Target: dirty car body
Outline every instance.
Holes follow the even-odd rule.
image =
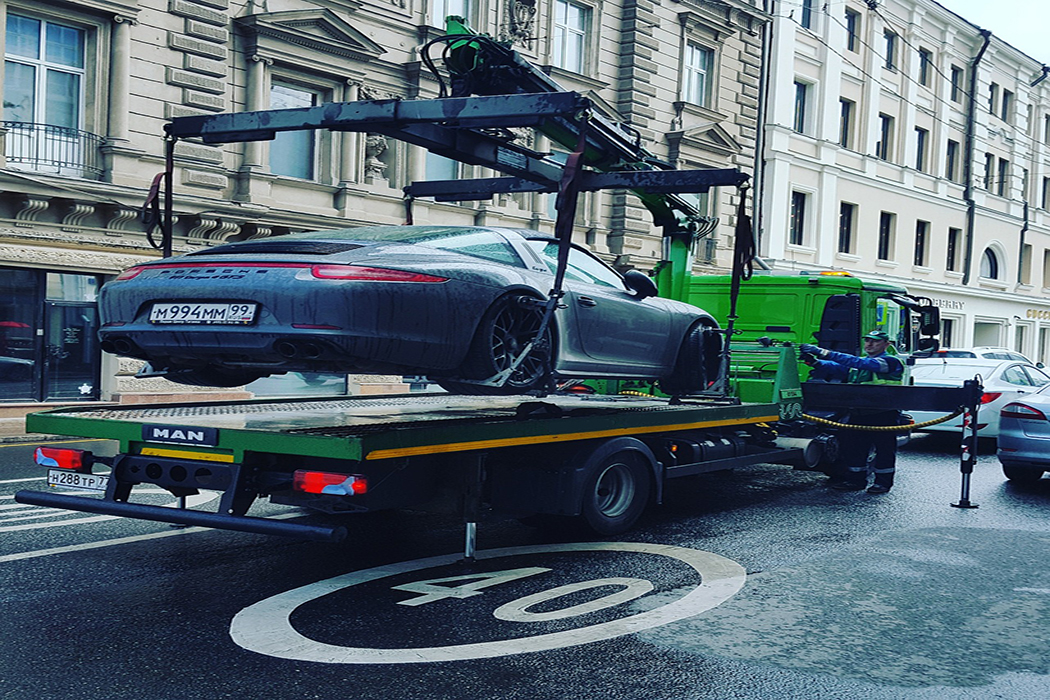
[[[437,379],[480,381],[503,369],[535,335],[554,276],[558,245],[553,237],[538,232],[485,227],[413,226],[377,226],[295,234],[229,244],[130,268],[104,287],[99,298],[102,348],[111,353],[144,359],[177,382],[231,387],[273,373],[299,371],[425,374]],[[662,298],[625,278],[583,248],[572,247],[565,283],[566,295],[555,315],[548,344],[555,373],[575,377],[667,377],[674,372],[684,340],[698,327],[713,328],[717,323],[698,307]],[[536,352],[519,368],[504,394],[533,388],[546,356]]]

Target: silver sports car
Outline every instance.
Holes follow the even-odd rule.
[[[717,366],[718,335],[714,318],[695,306],[656,297],[656,285],[642,272],[619,274],[580,246],[571,248],[565,283],[566,293],[544,338],[511,373],[505,372],[536,336],[557,263],[558,245],[553,237],[538,232],[484,227],[414,226],[377,226],[294,234],[230,244],[132,267],[104,286],[99,297],[102,347],[110,353],[144,359],[175,382],[212,386],[237,386],[271,374],[290,371],[424,374],[451,391],[463,393],[521,393],[538,387],[551,372],[560,378],[660,378],[670,394],[701,390]],[[498,387],[500,372],[510,377]]]

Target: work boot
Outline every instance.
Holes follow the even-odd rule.
[[[840,481],[830,485],[831,488],[842,491],[857,491],[862,490],[866,487],[864,483],[849,481]]]
[[[882,494],[886,493],[890,491],[890,487],[882,484],[875,483],[867,489],[867,493],[872,494]]]

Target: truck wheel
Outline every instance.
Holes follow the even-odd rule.
[[[1044,470],[1037,467],[1023,466],[1003,464],[1002,467],[1004,474],[1008,480],[1021,484],[1033,484],[1041,480]]]
[[[580,517],[589,529],[600,535],[615,535],[627,531],[640,517],[648,502],[651,486],[652,469],[654,461],[651,453],[644,444],[632,438],[622,438],[606,442],[591,454],[585,465]]]

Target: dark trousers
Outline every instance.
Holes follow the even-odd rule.
[[[839,479],[849,484],[862,485],[867,483],[868,459],[874,447],[874,462],[872,466],[875,475],[874,483],[889,488],[893,486],[895,471],[897,433],[890,431],[843,430],[838,438],[842,447],[842,461],[843,469]],[[899,411],[889,411],[885,412],[862,414],[851,414],[849,421],[853,424],[867,426],[899,426]]]

